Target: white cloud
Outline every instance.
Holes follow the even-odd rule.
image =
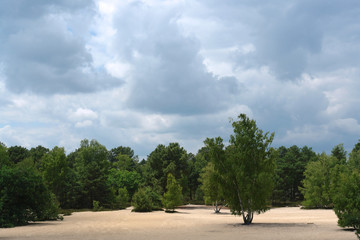
[[[90,120],[83,120],[85,121],[76,122],[75,127],[77,128],[81,128],[88,127],[93,125],[93,122]]]
[[[130,64],[126,63],[118,62],[120,61],[116,61],[114,62],[110,62],[105,65],[105,67],[108,72],[108,73],[117,78],[123,79],[127,77],[128,77],[129,72],[131,69],[132,68]]]
[[[91,109],[83,108],[79,108],[75,111],[70,113],[69,115],[70,119],[78,120],[87,119],[96,119],[98,118],[98,114],[92,110]]]

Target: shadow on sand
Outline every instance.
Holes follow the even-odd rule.
[[[178,206],[177,209],[188,209],[190,210],[195,209],[193,210],[198,209],[212,209],[212,206],[200,205],[193,205],[190,204],[186,205]]]
[[[176,209],[180,210],[184,209],[185,210],[197,210],[201,209],[203,210],[207,210],[211,211],[212,214],[221,215],[231,215],[231,213],[227,212],[221,212],[215,213],[214,208],[213,206],[201,205],[193,205],[189,204],[187,205],[183,205],[176,208]],[[191,214],[188,212],[182,212],[175,211],[176,213]],[[223,209],[228,209],[225,207],[223,207]]]
[[[253,223],[249,225],[246,225],[242,223],[237,223],[235,224],[228,224],[227,226],[233,227],[237,227],[242,228],[242,227],[247,228],[255,227],[259,228],[300,228],[313,227],[317,225],[313,223]]]

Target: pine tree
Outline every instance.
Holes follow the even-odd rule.
[[[165,208],[167,212],[174,212],[175,207],[181,205],[182,203],[182,188],[177,182],[175,178],[172,174],[169,173],[167,177],[167,185],[166,187],[167,191],[163,196],[163,200],[162,198],[163,205]]]

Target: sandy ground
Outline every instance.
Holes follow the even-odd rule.
[[[41,239],[77,239],[81,240],[102,239],[114,240],[119,239],[135,240],[142,239],[158,239],[162,240],[169,239],[173,240],[182,239],[195,239],[199,240],[224,239],[228,240],[233,239],[281,239],[285,240],[298,239],[332,239],[336,240],[349,239],[357,240],[354,232],[337,227],[337,218],[332,210],[302,210],[298,208],[280,208],[272,209],[266,213],[254,216],[253,224],[246,226],[242,225],[242,218],[231,215],[229,210],[222,210],[222,214],[214,214],[212,208],[201,206],[192,206],[188,205],[178,209],[177,213],[172,214],[159,211],[150,213],[132,213],[130,208],[125,210],[106,212],[88,212],[74,213],[70,216],[66,216],[63,221],[38,222],[25,226],[7,229],[0,229],[0,239],[30,239],[34,240]]]

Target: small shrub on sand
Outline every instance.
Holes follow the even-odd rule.
[[[146,191],[144,188],[140,188],[134,195],[132,200],[132,204],[134,207],[133,211],[138,212],[151,212],[152,210],[152,202],[151,197]]]
[[[93,211],[100,211],[104,209],[100,206],[100,202],[95,200],[93,200]]]
[[[166,212],[174,212],[176,206],[178,206],[182,204],[182,188],[177,182],[175,178],[172,174],[168,174],[167,183],[167,187],[166,185],[167,191],[164,195],[162,201],[164,206],[166,210]]]

